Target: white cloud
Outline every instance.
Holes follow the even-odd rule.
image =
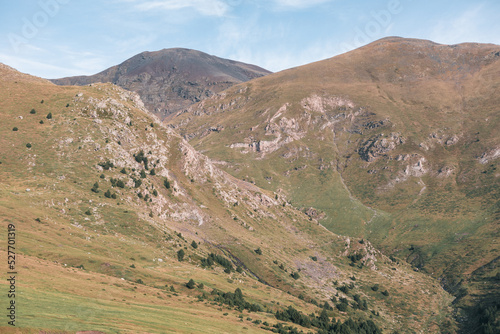
[[[289,8],[300,9],[310,7],[332,1],[330,0],[275,0],[276,4],[281,7],[285,7]]]
[[[224,16],[227,12],[229,8],[227,4],[220,0],[157,0],[155,1],[133,1],[137,3],[135,8],[141,11],[163,10],[170,11],[178,10],[188,8],[194,9],[201,14],[209,16]]]

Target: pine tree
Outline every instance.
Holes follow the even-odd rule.
[[[183,249],[180,249],[177,253],[178,261],[182,262],[184,258],[185,253]]]
[[[192,279],[191,278],[187,284],[186,282],[186,287],[190,289],[194,289],[196,284],[194,280]]]

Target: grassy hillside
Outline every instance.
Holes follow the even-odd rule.
[[[220,170],[214,162],[196,151],[184,140],[146,112],[136,94],[109,84],[100,84],[83,87],[60,87],[0,65],[0,214],[2,221],[1,244],[8,245],[8,226],[15,226],[16,278],[16,331],[4,321],[0,328],[5,333],[63,332],[94,331],[110,333],[263,333],[273,329],[291,333],[291,329],[280,329],[280,323],[308,332],[318,332],[317,320],[330,326],[364,326],[370,321],[384,332],[434,332],[441,328],[454,329],[450,306],[452,299],[435,280],[415,271],[405,263],[382,255],[366,240],[339,236],[323,228],[317,221],[291,206],[283,193],[260,189],[250,182],[241,181]],[[302,313],[312,324],[278,320],[275,313],[285,311],[290,306]],[[2,265],[2,290],[9,290],[7,260]],[[2,292],[1,304],[8,305],[10,299]],[[2,258],[7,259],[7,249],[2,247]],[[349,317],[354,321],[342,325]]]
[[[170,124],[198,149],[220,163],[221,168],[239,178],[254,182],[257,186],[285,194],[292,203],[335,233],[366,238],[385,251],[440,279],[443,285],[460,297],[468,296],[462,306],[478,299],[473,293],[463,294],[465,290],[477,291],[478,286],[471,273],[484,267],[490,278],[498,273],[497,261],[499,255],[498,206],[499,187],[498,156],[500,47],[495,45],[467,44],[448,46],[420,40],[387,38],[334,58],[274,74],[236,86],[177,115]],[[498,283],[491,285],[491,292],[498,293]],[[481,294],[490,303],[495,300],[486,294]]]

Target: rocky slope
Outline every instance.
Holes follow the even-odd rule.
[[[298,207],[320,219],[320,223],[336,233],[365,237],[384,250],[409,262],[416,268],[441,279],[443,285],[462,299],[464,309],[482,295],[487,306],[495,303],[499,294],[497,265],[499,244],[498,216],[499,176],[498,169],[499,129],[500,46],[483,44],[442,45],[428,41],[393,37],[383,39],[351,52],[323,61],[277,73],[233,87],[178,114],[169,123],[199,150],[221,163],[222,168],[236,177],[250,181],[263,188],[285,194]],[[481,267],[483,282],[490,288],[487,294],[473,275]]]
[[[137,92],[145,104],[146,108],[162,119],[193,104],[222,91],[236,84],[269,74],[270,72],[257,66],[220,58],[195,50],[176,48],[152,52],[143,52],[125,61],[119,65],[112,67],[92,76],[79,76],[50,80],[59,85],[86,85],[99,82],[110,82],[128,90]]]
[[[291,206],[284,194],[262,189],[251,183],[233,177],[219,168],[219,163],[199,153],[186,141],[147,112],[138,95],[110,84],[97,84],[90,87],[61,87],[0,66],[0,167],[0,211],[4,224],[13,224],[17,232],[16,243],[19,294],[16,300],[22,313],[18,325],[21,331],[40,329],[69,333],[85,330],[138,333],[183,332],[228,333],[242,332],[267,333],[277,321],[275,314],[291,306],[315,321],[320,318],[335,327],[352,317],[351,325],[373,324],[385,331],[437,332],[440,328],[454,329],[450,314],[451,298],[434,279],[415,271],[405,263],[387,258],[366,240],[336,235],[325,229],[315,220]],[[318,332],[317,325],[302,323],[306,328],[288,321],[287,325],[296,326],[305,331]],[[7,233],[1,233],[0,242],[7,244]]]

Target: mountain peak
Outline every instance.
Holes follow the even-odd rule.
[[[185,108],[191,104],[200,101],[232,86],[271,73],[264,69],[257,66],[236,61],[225,59],[210,55],[200,51],[182,48],[171,48],[157,51],[146,51],[138,54],[117,65],[91,76],[80,76],[50,80],[59,85],[85,85],[97,82],[110,82],[118,85],[126,89],[136,91],[141,97],[148,109],[162,118]]]

